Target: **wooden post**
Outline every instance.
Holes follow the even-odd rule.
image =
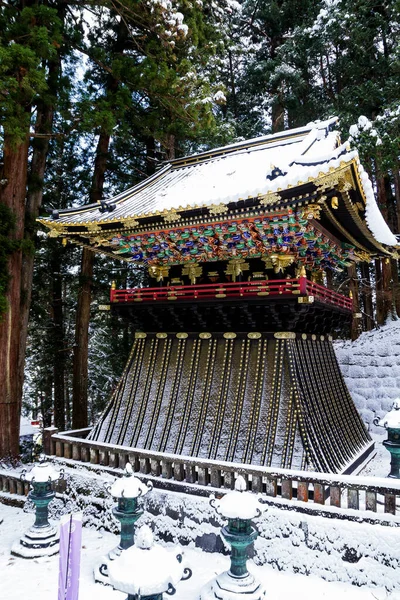
[[[160,462],[162,462],[162,477],[167,479],[171,479],[172,477],[172,462],[169,460],[164,459]]]
[[[308,482],[298,481],[297,488],[297,500],[299,501],[308,502],[309,498],[309,492],[308,490],[309,486]]]
[[[325,489],[323,484],[315,483],[313,484],[314,488],[314,493],[313,500],[314,498],[314,503],[324,505],[325,503]]]
[[[54,445],[51,438],[54,434],[58,433],[58,429],[55,427],[48,427],[43,429],[43,450],[45,454],[49,456],[54,454]]]
[[[341,506],[341,491],[340,487],[336,486],[330,486],[330,500],[331,506],[334,506],[340,508]]]
[[[196,481],[196,470],[194,465],[190,464],[185,464],[185,478],[187,483],[195,483]]]
[[[184,477],[184,467],[183,463],[175,462],[174,463],[174,479],[178,481],[183,481]]]
[[[292,480],[288,479],[283,479],[282,482],[282,498],[290,500],[292,500],[293,494],[292,484]]]

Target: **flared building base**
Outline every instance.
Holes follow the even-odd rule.
[[[372,441],[354,405],[341,374],[329,336],[283,332],[230,332],[216,332],[136,333],[131,354],[120,382],[108,406],[89,436],[93,441],[178,455],[263,466],[334,473],[348,473],[355,469],[361,458],[371,447]]]

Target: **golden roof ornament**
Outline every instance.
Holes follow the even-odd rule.
[[[86,225],[88,232],[92,233],[96,233],[101,231],[102,230],[100,226],[95,223],[87,223]]]
[[[245,262],[244,259],[238,258],[240,259],[234,259],[229,262],[226,270],[224,274],[231,275],[233,282],[236,282],[236,278],[249,269],[249,263]]]
[[[294,262],[294,256],[292,256],[288,254],[280,254],[278,255],[271,255],[271,260],[274,267],[275,274],[276,273],[284,272],[284,270]]]
[[[124,227],[127,228],[133,228],[138,226],[140,222],[133,217],[129,217],[125,219],[124,220]]]
[[[225,204],[222,203],[218,204],[212,204],[209,206],[209,210],[210,214],[215,215],[222,214],[228,212],[228,206]]]
[[[296,278],[305,277],[307,276],[306,270],[304,265],[301,265],[296,271]]]
[[[157,280],[157,282],[161,282],[166,278],[168,277],[170,268],[171,267],[167,266],[152,265],[148,267],[148,271],[149,275]]]
[[[321,193],[329,189],[337,189],[341,192],[345,192],[355,188],[353,177],[349,168],[345,170],[339,172],[335,171],[328,174],[320,172],[318,178],[322,181],[318,184],[317,188]]]
[[[181,219],[181,215],[177,213],[176,209],[172,209],[166,210],[166,209],[161,213],[163,217],[165,222],[169,223],[178,221]]]
[[[281,201],[282,199],[280,195],[274,192],[268,192],[267,194],[262,197],[259,201],[260,204],[264,206],[268,206],[276,203]]]
[[[187,265],[182,269],[182,275],[187,275],[192,285],[196,284],[196,279],[202,275],[203,271],[202,267],[199,266],[198,263],[191,263]]]
[[[304,208],[301,213],[303,219],[312,220],[310,219],[315,219],[319,220],[321,216],[321,206],[318,204],[310,204],[305,207]]]

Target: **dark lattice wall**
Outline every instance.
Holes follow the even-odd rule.
[[[348,469],[371,440],[356,410],[342,378],[331,343],[327,338],[302,334],[237,334],[231,333],[197,334],[139,334],[135,338],[131,355],[120,383],[106,410],[91,433],[91,439],[112,444],[239,463],[298,469],[310,468],[325,472],[341,472]]]

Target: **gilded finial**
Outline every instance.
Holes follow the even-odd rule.
[[[114,290],[116,289],[116,281],[112,281],[111,285],[111,289]]]
[[[298,273],[298,277],[305,277],[307,276],[305,267],[304,266],[303,264],[299,269]]]

